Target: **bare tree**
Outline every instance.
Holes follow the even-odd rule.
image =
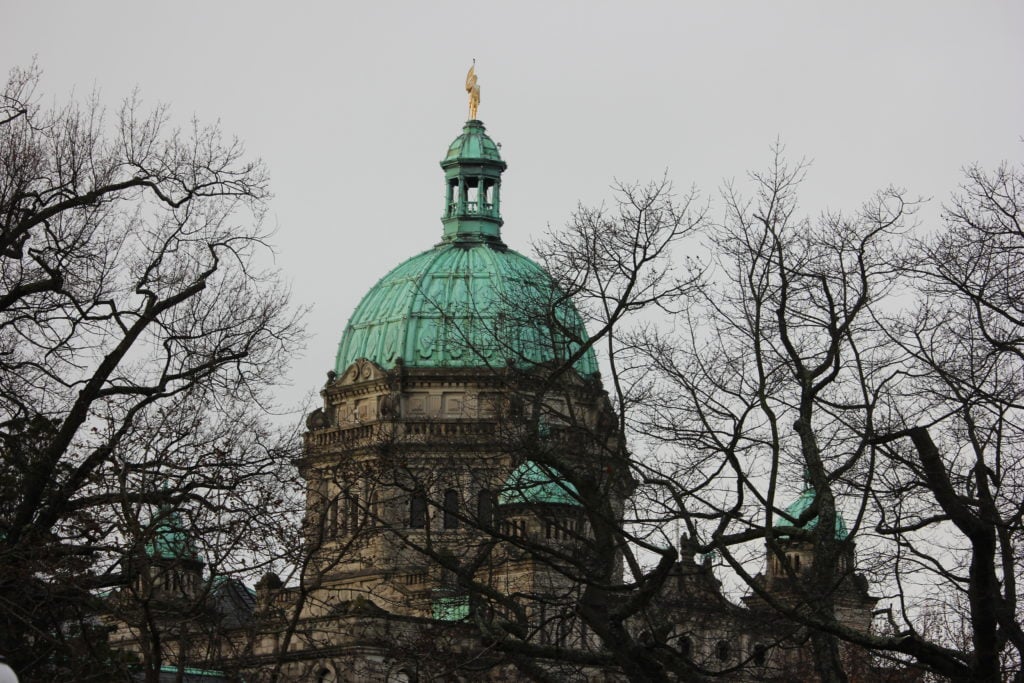
[[[803,677],[825,681],[895,680],[918,674],[953,680],[994,680],[1018,671],[1019,467],[1020,316],[1017,173],[969,171],[964,193],[948,209],[946,235],[918,245],[907,235],[917,204],[896,187],[882,190],[853,213],[801,217],[797,199],[805,165],[787,165],[778,151],[768,171],[752,175],[753,197],[727,186],[723,220],[713,225],[692,195],[676,202],[667,183],[619,187],[612,208],[580,209],[567,227],[537,246],[554,286],[529,275],[508,293],[493,336],[479,334],[482,316],[472,309],[451,314],[446,335],[462,338],[481,365],[465,376],[488,384],[490,413],[432,425],[395,411],[404,373],[400,365],[377,379],[382,412],[350,426],[362,458],[355,470],[334,467],[311,449],[306,466],[331,485],[319,492],[326,517],[344,499],[348,517],[365,520],[358,531],[423,558],[424,574],[466,611],[430,642],[430,661],[459,672],[511,665],[523,676],[543,680],[601,670],[636,681]],[[608,397],[594,378],[574,372],[595,347],[605,353]],[[513,564],[532,567],[534,583],[494,583]],[[485,510],[460,497],[460,491],[499,492],[506,493]],[[503,477],[519,462],[540,478],[518,488]],[[308,439],[329,445],[332,418],[320,413]],[[921,295],[919,313],[906,319],[895,315],[908,292]],[[481,461],[479,447],[500,442],[501,457]],[[527,498],[536,486],[552,486],[543,505]],[[565,310],[569,301],[577,305],[592,336]],[[889,622],[877,627],[872,609],[881,600]],[[470,467],[458,469],[462,452],[474,453]],[[485,647],[465,649],[474,637]],[[949,627],[935,628],[938,613]]]
[[[852,539],[836,532],[842,512],[839,498],[852,492],[848,483],[870,457],[866,435],[857,427],[870,420],[891,372],[892,359],[877,345],[880,330],[870,310],[890,289],[896,266],[890,254],[908,208],[900,192],[886,189],[851,217],[828,213],[815,222],[799,216],[796,192],[805,170],[802,164],[787,166],[778,153],[768,172],[751,176],[756,194],[749,200],[730,187],[725,190],[726,220],[708,235],[714,271],[674,333],[644,333],[638,340],[656,370],[653,388],[635,423],[638,432],[659,443],[659,459],[639,458],[645,509],[652,510],[652,523],[676,520],[703,552],[714,552],[753,593],[759,604],[768,605],[784,621],[807,627],[814,668],[821,680],[847,680],[837,633],[847,629],[838,616],[843,593],[851,578]],[[767,550],[767,562],[786,560],[785,548],[795,537],[813,545],[813,565],[786,569],[795,580],[785,594],[771,590],[757,572]],[[805,519],[786,518],[785,507],[801,490],[784,482],[799,481],[802,473],[814,497]],[[803,526],[816,518],[812,529]]]
[[[956,616],[961,624],[945,642],[955,652],[943,673],[957,680],[1004,680],[1021,677],[1022,634],[1017,593],[1021,577],[1022,490],[1021,433],[1024,380],[1024,235],[1021,225],[1024,179],[1020,167],[1004,164],[991,173],[975,167],[968,168],[961,190],[944,209],[944,228],[937,236],[916,245],[916,258],[906,269],[917,285],[919,299],[916,314],[894,327],[894,336],[909,357],[909,377],[901,386],[905,396],[901,414],[875,440],[885,445],[890,467],[888,483],[916,501],[890,506],[879,529],[897,542],[905,563],[892,568],[901,581],[944,586],[928,605],[933,611]],[[904,627],[911,637],[918,637],[919,628],[909,619]]]
[[[282,452],[267,418],[271,388],[303,335],[284,286],[268,264],[261,214],[268,183],[261,163],[246,159],[241,143],[195,121],[184,129],[173,129],[165,106],[147,112],[133,95],[110,120],[97,97],[49,111],[38,104],[38,70],[14,70],[0,98],[0,443],[4,483],[0,505],[0,591],[5,621],[0,645],[28,676],[44,677],[61,626],[98,586],[120,582],[132,544],[145,544],[144,524],[161,504],[195,511],[189,519],[203,531],[203,516],[217,520],[219,533],[241,533],[218,524],[247,525],[255,519],[250,506],[275,499]]]
[[[992,175],[970,168],[964,190],[947,209],[945,235],[915,249],[905,232],[916,205],[901,190],[886,188],[851,216],[828,212],[814,220],[801,217],[796,200],[804,165],[788,166],[778,153],[767,173],[753,175],[754,197],[725,188],[725,220],[707,233],[711,267],[704,282],[681,301],[667,329],[615,330],[609,337],[626,343],[610,346],[613,388],[622,397],[617,404],[632,445],[632,472],[639,485],[621,529],[623,541],[661,558],[653,572],[628,563],[624,594],[664,590],[676,544],[670,529],[686,529],[691,552],[714,553],[778,640],[763,640],[779,651],[805,643],[810,660],[791,659],[787,668],[831,682],[886,675],[866,654],[953,680],[998,680],[1019,671],[1019,620],[1016,593],[1020,512],[1017,454],[1020,399],[1020,173],[1004,167]],[[950,594],[948,615],[964,608],[960,641],[928,629],[927,594]],[[659,680],[676,661],[695,663],[690,639],[671,645],[664,636],[649,669],[635,680]],[[871,628],[872,597],[857,567],[871,575],[893,617],[889,629]],[[563,272],[585,272],[609,260],[581,239]],[[635,612],[656,632],[669,633],[678,613],[641,607]],[[908,290],[922,292],[920,312],[908,325],[891,317]],[[792,549],[806,550],[804,567],[793,566]],[[617,633],[606,642],[631,642],[632,635]],[[854,541],[863,548],[859,562],[854,562]]]

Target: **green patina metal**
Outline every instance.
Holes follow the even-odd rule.
[[[366,358],[385,368],[393,367],[399,357],[409,367],[502,367],[510,360],[523,366],[565,360],[578,351],[588,338],[580,317],[571,302],[555,288],[546,272],[536,263],[505,246],[500,239],[499,185],[505,165],[479,121],[469,121],[443,162],[448,186],[443,241],[432,249],[406,260],[381,279],[365,296],[352,314],[339,344],[335,369],[340,375],[358,358]],[[598,368],[594,353],[589,349],[575,362],[575,369],[584,377],[596,376]]]
[[[432,616],[434,620],[450,622],[454,622],[461,621],[468,618],[470,614],[470,608],[469,597],[466,595],[459,595],[455,596],[449,596],[439,597],[432,600]]]
[[[145,552],[148,557],[169,560],[199,560],[199,555],[189,535],[185,530],[180,514],[176,511],[162,506],[158,512],[150,540],[145,544]]]
[[[214,678],[225,678],[226,674],[222,671],[202,669],[193,667],[185,667],[180,669],[182,673],[188,676]],[[179,673],[179,667],[172,665],[163,665],[160,669],[160,673]]]
[[[534,504],[557,504],[579,506],[578,492],[574,485],[564,479],[560,472],[553,468],[541,465],[533,461],[526,461],[514,470],[507,479],[498,496],[499,505]]]
[[[814,503],[816,496],[816,491],[812,488],[806,488],[796,500],[785,509],[785,514],[794,519],[799,519]],[[843,516],[837,512],[835,519],[835,538],[840,541],[848,538],[849,534]],[[783,516],[776,520],[775,525],[779,527],[794,527],[793,522]],[[815,516],[805,523],[802,528],[808,530],[816,528],[819,518]]]
[[[511,250],[499,250],[480,243],[469,246],[442,244],[399,265],[375,285],[356,308],[340,341],[335,368],[339,375],[358,358],[366,358],[388,369],[400,356],[408,367],[502,367],[510,359],[521,365],[567,359],[587,338],[583,324],[571,303],[552,288],[547,274],[534,262]],[[594,354],[590,349],[574,364],[577,371],[586,378],[599,372]],[[543,324],[548,311],[554,311],[557,326]],[[569,336],[556,328],[573,331]]]
[[[503,223],[500,213],[501,174],[507,166],[500,156],[498,147],[486,133],[482,122],[474,119],[466,122],[462,133],[450,146],[441,166],[445,173],[446,194],[442,217],[444,239],[450,241],[492,241],[500,244],[500,228]]]
[[[503,171],[505,167],[498,145],[486,134],[484,124],[479,120],[473,119],[466,122],[462,133],[450,144],[445,158],[442,162],[442,167],[452,162],[479,161],[499,162]]]

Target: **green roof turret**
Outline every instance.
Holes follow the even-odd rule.
[[[541,465],[533,461],[526,461],[514,470],[507,479],[498,496],[499,505],[536,504],[555,504],[579,506],[578,491],[573,484],[565,480],[559,471],[554,468]]]
[[[165,506],[161,506],[152,529],[150,539],[145,546],[145,554],[149,557],[154,559],[199,561],[199,555],[190,536],[185,530],[180,514],[176,511]]]
[[[808,485],[798,498],[785,509],[785,514],[792,519],[799,520],[805,511],[813,505],[816,498],[816,492],[814,488]],[[835,538],[841,541],[847,539],[849,535],[845,521],[837,509],[835,517]],[[794,523],[785,517],[780,517],[774,524],[779,527],[793,527]],[[808,530],[816,528],[818,523],[817,515],[804,524],[801,528]]]
[[[445,202],[442,217],[444,241],[484,241],[501,242],[500,229],[503,223],[500,213],[500,198],[501,174],[508,166],[501,158],[498,145],[486,134],[482,121],[473,119],[466,122],[462,133],[451,144],[441,166],[445,173]]]

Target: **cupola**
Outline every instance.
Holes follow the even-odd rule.
[[[162,504],[152,520],[148,532],[148,539],[138,560],[137,590],[143,595],[150,589],[154,598],[174,601],[195,596],[201,582],[204,564],[191,535],[186,529],[179,511]]]
[[[486,134],[482,121],[473,119],[466,122],[462,133],[451,144],[441,166],[445,173],[445,200],[442,221],[444,226],[442,238],[446,241],[490,241],[500,243],[500,228],[503,223],[500,212],[501,175],[508,165],[501,159],[498,145]]]

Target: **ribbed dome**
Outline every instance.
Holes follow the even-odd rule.
[[[478,120],[468,120],[463,129],[463,133],[454,140],[450,145],[444,161],[442,163],[455,160],[477,160],[484,159],[494,161],[501,161],[498,145],[485,133],[484,125]]]
[[[443,243],[402,263],[381,279],[366,295],[354,311],[340,341],[335,368],[340,375],[358,358],[366,358],[385,368],[392,367],[400,356],[407,367],[503,367],[509,359],[521,366],[568,358],[579,346],[578,341],[588,338],[579,316],[571,303],[560,297],[542,268],[517,252],[489,243]],[[599,372],[593,352],[589,349],[574,366],[586,378]],[[560,327],[573,332],[568,337],[545,326],[542,313],[530,312],[554,308]]]

